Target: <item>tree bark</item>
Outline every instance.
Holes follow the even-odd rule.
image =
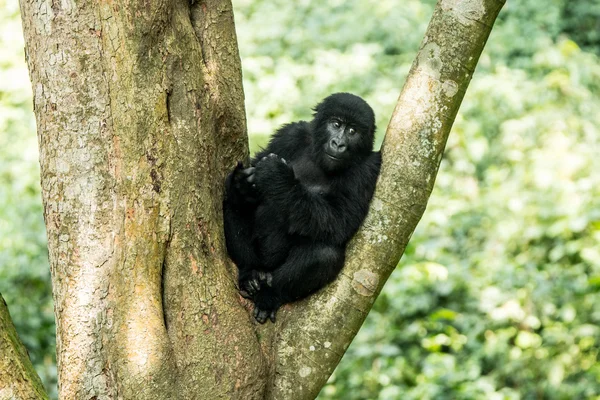
[[[39,136],[42,186],[57,323],[57,352],[60,397],[67,399],[112,398],[151,399],[206,398],[257,398],[264,389],[266,365],[250,318],[236,291],[232,269],[225,252],[221,223],[222,182],[227,171],[248,154],[240,66],[230,1],[206,0],[189,7],[187,2],[162,1],[144,2],[124,1],[106,2],[21,2],[22,14]]]
[[[35,371],[25,348],[18,337],[4,299],[0,296],[0,400],[8,399],[15,400],[29,400],[48,399],[47,395],[38,376]]]
[[[222,227],[222,182],[228,170],[248,156],[240,62],[229,0],[205,0],[189,6],[187,2],[153,1],[72,2],[20,0],[38,131],[43,195],[57,323],[59,396],[66,399],[311,399],[317,395],[358,330],[382,286],[397,263],[427,203],[451,125],[502,2],[498,0],[440,0],[388,128],[382,151],[384,162],[370,215],[349,249],[347,264],[337,281],[310,299],[283,307],[277,323],[258,326],[248,313],[252,306],[238,295],[235,285],[235,268],[226,255]]]

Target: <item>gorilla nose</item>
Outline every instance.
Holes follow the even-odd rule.
[[[330,147],[335,153],[339,154],[343,153],[346,149],[346,145],[345,142],[336,138],[332,138],[330,141]]]

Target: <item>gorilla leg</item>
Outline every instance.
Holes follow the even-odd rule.
[[[256,295],[254,299],[255,304],[254,315],[258,322],[264,323],[268,317],[274,322],[277,309],[283,304],[304,298],[320,289],[335,279],[344,264],[345,252],[344,248],[321,244],[304,244],[291,249],[290,253],[284,264],[272,272],[272,285],[262,288]]]
[[[240,284],[240,289],[244,289],[242,283],[250,278],[252,271],[260,268],[260,261],[252,245],[252,232],[253,220],[252,216],[247,215],[225,205],[224,208],[224,225],[227,250],[231,258],[238,268],[239,272],[238,280]]]
[[[240,289],[245,290],[243,285],[250,277],[253,271],[260,268],[261,264],[252,243],[254,220],[254,215],[256,207],[256,200],[252,192],[251,182],[247,182],[247,177],[249,176],[248,169],[244,170],[240,163],[235,170],[227,177],[225,185],[226,194],[223,204],[224,222],[224,226],[227,250],[231,258],[239,269],[239,277]]]

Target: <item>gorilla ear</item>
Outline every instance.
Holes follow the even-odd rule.
[[[323,107],[322,108],[322,104],[324,103],[320,102],[312,108],[313,114],[312,113],[313,118],[315,117],[321,112]]]
[[[313,129],[317,129],[324,124],[328,117],[330,117],[327,112],[327,107],[324,100],[322,101],[312,108],[313,113],[313,117],[312,121]]]

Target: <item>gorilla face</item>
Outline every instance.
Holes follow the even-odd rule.
[[[327,171],[334,171],[346,168],[356,161],[363,152],[362,149],[366,146],[370,152],[369,144],[364,142],[365,133],[361,134],[354,125],[345,121],[339,117],[332,117],[327,122],[322,133],[322,143],[320,147],[322,164]]]
[[[374,114],[370,106],[359,97],[346,93],[338,93],[328,97],[315,108],[315,115],[313,121],[313,136],[315,156],[325,171],[332,172],[338,172],[362,161],[371,153],[373,146],[375,126],[374,119]]]

